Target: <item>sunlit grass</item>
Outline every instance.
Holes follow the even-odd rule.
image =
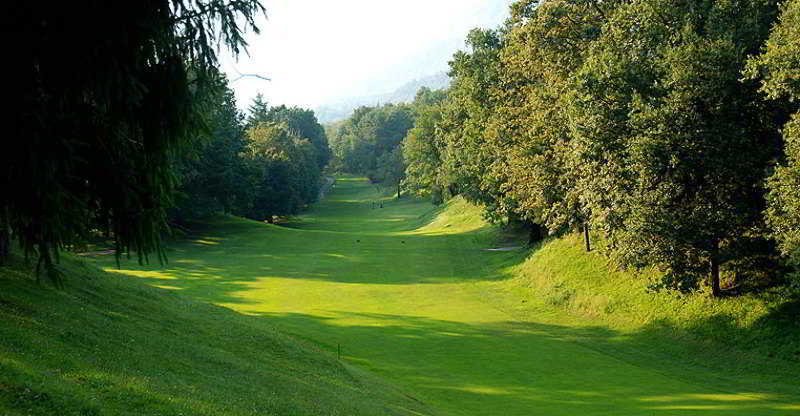
[[[650,415],[781,415],[800,402],[798,383],[791,375],[791,365],[781,372],[761,371],[746,364],[759,358],[733,354],[671,333],[669,329],[651,329],[652,313],[620,300],[606,302],[575,291],[576,282],[533,278],[543,273],[553,273],[560,261],[572,268],[570,273],[588,278],[609,269],[587,260],[580,251],[571,251],[569,238],[533,254],[526,250],[489,252],[483,249],[505,245],[522,245],[524,238],[505,235],[499,228],[486,226],[477,208],[458,198],[439,208],[414,198],[393,199],[358,177],[340,177],[330,196],[307,213],[282,227],[223,217],[208,223],[203,235],[171,247],[171,263],[164,268],[124,264],[122,273],[136,276],[151,284],[179,288],[183,294],[235,310],[300,337],[354,365],[396,382],[443,415],[588,415],[599,414]],[[630,293],[642,287],[612,281],[616,291]],[[613,320],[614,311],[630,311],[625,326]],[[603,283],[586,282],[586,288],[606,289]],[[741,360],[728,368],[723,362],[733,357]],[[218,242],[214,246],[196,242],[200,240]],[[113,262],[99,260],[112,271]],[[577,296],[586,300],[572,305]]]

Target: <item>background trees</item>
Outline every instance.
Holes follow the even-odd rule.
[[[473,30],[467,38],[468,50],[456,53],[450,63],[452,83],[444,99],[417,104],[415,123],[403,143],[407,185],[417,194],[446,197],[458,194],[485,206],[490,219],[520,219],[554,233],[584,229],[589,247],[587,227],[603,240],[603,249],[621,264],[634,267],[657,266],[665,272],[661,286],[693,291],[707,283],[714,295],[721,295],[724,288],[755,288],[780,282],[781,265],[789,256],[796,259],[800,240],[798,173],[797,116],[800,8],[797,1],[602,1],[588,0],[546,1],[521,0],[512,5],[512,17],[498,30]],[[775,249],[779,242],[784,258]]]
[[[343,171],[347,172],[364,174],[376,182],[387,180],[387,185],[395,186],[404,175],[388,173],[400,170],[383,166],[387,163],[396,165],[401,159],[392,155],[403,140],[413,124],[414,114],[411,106],[407,104],[387,104],[382,106],[370,107],[362,107],[356,110],[353,115],[337,126],[330,140],[336,165]]]
[[[178,159],[176,169],[179,183],[174,207],[170,211],[169,219],[174,223],[180,223],[218,212],[223,212],[241,215],[249,210],[253,197],[251,189],[253,172],[241,155],[245,150],[247,144],[242,114],[237,108],[233,92],[225,85],[220,85],[220,91],[208,104],[210,130],[198,139],[194,149],[188,149],[183,157]]]
[[[247,119],[237,108],[233,92],[221,79],[219,93],[212,96],[206,104],[210,129],[198,138],[193,149],[187,149],[176,162],[175,169],[178,186],[174,205],[170,211],[169,220],[173,225],[180,225],[216,213],[224,213],[272,222],[277,217],[297,214],[318,198],[322,172],[330,157],[325,131],[311,110],[285,106],[271,107],[259,94],[250,106]]]
[[[244,156],[251,172],[253,202],[241,215],[254,219],[272,222],[275,216],[283,216],[296,214],[317,199],[321,181],[322,170],[330,158],[327,137],[323,128],[317,121],[313,111],[294,107],[290,108],[283,106],[269,107],[262,97],[257,96],[250,108],[246,133],[247,141]]]

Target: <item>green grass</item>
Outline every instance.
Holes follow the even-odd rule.
[[[800,413],[800,387],[797,361],[762,358],[761,351],[728,347],[748,337],[725,343],[723,334],[748,332],[745,322],[758,321],[759,311],[735,316],[735,325],[717,325],[718,321],[698,319],[734,309],[730,301],[712,305],[699,297],[671,305],[673,312],[656,313],[670,296],[649,294],[628,275],[609,273],[602,257],[583,253],[572,237],[550,241],[537,250],[489,251],[485,248],[520,245],[525,240],[483,223],[479,209],[458,198],[439,208],[408,198],[394,200],[360,178],[341,176],[327,199],[305,215],[281,227],[233,218],[215,218],[169,248],[170,264],[164,267],[142,266],[126,261],[118,271],[109,257],[97,257],[94,261],[119,275],[119,279],[98,279],[134,289],[130,300],[122,286],[111,298],[126,302],[122,310],[138,307],[136,279],[147,284],[163,309],[177,302],[196,319],[197,329],[183,329],[180,321],[157,326],[166,319],[147,307],[153,327],[179,331],[184,340],[219,339],[234,322],[242,326],[242,335],[269,328],[266,338],[303,339],[297,354],[279,354],[266,348],[259,360],[283,360],[271,366],[279,373],[297,360],[310,372],[318,359],[332,367],[327,377],[304,377],[313,373],[300,371],[303,384],[276,392],[275,400],[296,403],[312,402],[333,410],[332,402],[361,408],[334,411],[330,414],[510,415],[788,415]],[[196,394],[174,391],[175,400],[202,397],[208,406],[246,398],[259,390],[240,388],[220,393]],[[213,368],[192,365],[197,356],[184,359],[185,373],[175,371],[173,376],[190,385]],[[252,350],[231,350],[229,359],[250,363]],[[279,413],[289,415],[327,413],[299,406]],[[690,320],[724,332],[713,337],[689,324]],[[203,327],[203,319],[216,314],[225,317],[217,327]],[[337,392],[336,387],[353,393],[332,399],[315,391]],[[165,331],[158,340],[144,346],[145,352],[175,335]],[[47,374],[53,363],[42,363],[29,374]],[[13,358],[19,367],[30,366],[31,359],[20,355]],[[162,355],[149,360],[151,367],[169,359]],[[23,299],[38,303],[33,288]],[[37,338],[18,342],[20,351]],[[331,358],[341,349],[343,365]],[[122,358],[110,347],[105,355]],[[383,202],[383,208],[372,208],[375,201]],[[173,385],[150,376],[149,381]],[[137,315],[130,324],[146,319]],[[702,315],[707,307],[717,312]],[[194,330],[206,336],[193,337]]]
[[[329,198],[285,228],[228,218],[209,223],[205,231],[173,248],[171,265],[163,269],[126,264],[119,273],[142,277],[152,284],[257,317],[333,353],[340,345],[345,361],[400,384],[437,413],[454,415],[605,414],[648,415],[780,415],[800,412],[796,365],[767,361],[761,369],[759,356],[725,349],[652,324],[652,317],[624,325],[607,317],[626,306],[612,302],[598,303],[604,315],[592,312],[595,307],[571,286],[588,282],[557,280],[558,266],[546,261],[590,259],[574,273],[603,281],[605,266],[575,250],[561,252],[549,245],[526,260],[530,251],[490,252],[483,248],[512,245],[498,229],[485,225],[478,209],[458,199],[434,210],[427,202],[408,199],[393,200],[359,178],[341,176]],[[639,286],[616,282],[622,291],[641,291]],[[545,279],[536,280],[539,264],[550,269]],[[568,239],[551,243],[573,246]],[[383,201],[383,208],[372,208],[375,201]]]
[[[12,266],[0,270],[0,415],[376,415],[380,414],[407,415],[428,414],[428,407],[408,394],[312,345],[276,331],[268,320],[240,314],[224,308],[195,301],[174,291],[149,287],[138,279],[106,273],[84,263],[67,258],[62,260],[61,269],[68,275],[67,286],[59,292],[31,282],[26,266],[17,257]]]
[[[791,297],[785,288],[776,288],[759,293],[713,299],[706,292],[688,295],[670,291],[655,292],[648,289],[649,284],[659,277],[657,270],[630,271],[617,268],[600,251],[584,252],[582,236],[572,235],[549,241],[515,270],[514,286],[527,288],[529,292],[551,304],[559,306],[575,314],[593,318],[617,329],[669,333],[693,338],[697,341],[712,342],[718,347],[732,347],[758,358],[757,365],[762,366],[772,363],[779,367],[790,366],[797,370],[800,352],[800,299]],[[773,362],[767,358],[778,358],[790,362],[779,361]]]

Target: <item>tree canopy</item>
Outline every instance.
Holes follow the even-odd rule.
[[[707,286],[715,296],[743,286],[754,288],[781,282],[787,262],[800,258],[800,190],[797,99],[800,95],[797,68],[800,64],[800,5],[797,0],[752,2],[731,0],[693,1],[519,0],[511,6],[511,18],[497,30],[475,29],[467,36],[467,50],[456,53],[450,63],[452,83],[444,99],[420,104],[414,126],[403,141],[407,184],[415,193],[434,196],[434,201],[458,194],[485,206],[489,220],[520,219],[555,234],[580,229],[585,235],[588,250],[590,233],[602,241],[602,250],[622,266],[661,268],[664,278],[654,286],[688,291]]]

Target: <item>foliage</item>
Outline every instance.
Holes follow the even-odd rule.
[[[250,218],[272,222],[275,216],[283,216],[296,214],[316,199],[320,183],[320,172],[316,150],[312,143],[305,139],[300,139],[291,134],[286,123],[268,122],[260,122],[248,130],[247,159],[261,171],[257,180],[253,205],[247,215]]]
[[[321,180],[321,172],[328,160],[330,152],[323,127],[317,123],[313,111],[299,108],[270,107],[260,94],[251,103],[247,119],[237,110],[233,92],[225,85],[216,101],[211,103],[211,134],[201,139],[196,148],[186,154],[178,163],[180,186],[176,207],[171,211],[170,221],[178,224],[203,218],[216,213],[225,213],[273,222],[275,216],[288,216],[299,212],[317,199]]]
[[[794,112],[790,120],[781,127],[784,143],[785,162],[777,166],[768,183],[769,188],[767,218],[784,253],[791,256],[795,265],[800,264],[800,111],[797,106],[800,95],[800,30],[800,1],[792,0],[783,4],[779,21],[773,28],[762,54],[755,57],[748,63],[749,77],[763,80],[761,89],[771,99],[789,108]],[[796,279],[796,284],[800,284],[800,279]]]
[[[147,259],[147,254],[156,251],[161,259],[160,238],[176,182],[172,161],[205,127],[203,104],[218,84],[215,68],[219,46],[228,46],[235,54],[244,48],[243,31],[254,27],[254,18],[264,10],[257,0],[231,1],[181,1],[151,0],[143,3],[78,1],[49,4],[19,3],[2,15],[3,28],[20,36],[7,53],[15,57],[8,65],[10,95],[17,100],[7,113],[10,137],[16,138],[0,155],[0,187],[5,195],[0,201],[0,237],[7,236],[9,228],[26,253],[38,252],[40,265],[45,267],[51,279],[58,281],[58,274],[52,263],[60,248],[83,240],[91,229],[98,227],[112,230],[118,255],[135,250],[141,259]]]
[[[467,42],[470,50],[457,52],[450,63],[451,70],[449,74],[452,79],[447,100],[443,106],[443,119],[439,126],[442,135],[440,152],[442,161],[439,176],[441,184],[450,196],[461,195],[473,202],[480,202],[487,207],[487,216],[496,220],[509,212],[509,205],[514,205],[498,185],[502,180],[493,174],[503,170],[492,164],[502,163],[495,148],[486,145],[486,124],[495,104],[491,92],[498,76],[498,56],[503,44],[505,35],[502,31],[473,29],[468,35]]]
[[[370,107],[362,107],[356,110],[351,117],[342,122],[335,131],[335,135],[330,138],[336,165],[344,172],[357,173],[366,175],[375,181],[379,181],[379,172],[382,168],[379,163],[382,156],[386,161],[390,154],[400,145],[413,124],[414,115],[412,107],[406,104],[386,104],[382,106]]]
[[[331,151],[328,144],[327,136],[324,129],[319,123],[313,111],[309,109],[304,109],[296,107],[289,108],[283,105],[276,107],[272,107],[263,119],[275,122],[285,123],[288,130],[294,137],[306,139],[312,144],[316,153],[316,162],[318,169],[322,169],[329,163],[331,156]]]
[[[581,161],[600,175],[584,176],[583,183],[594,223],[601,224],[626,262],[639,266],[657,264],[667,271],[665,284],[680,289],[693,289],[711,269],[710,283],[719,296],[719,270],[729,261],[760,253],[736,251],[753,245],[744,242],[763,237],[763,183],[769,162],[778,154],[779,142],[772,121],[780,116],[775,109],[761,102],[755,82],[740,82],[747,55],[757,52],[770,27],[749,22],[768,22],[776,7],[765,3],[712,2],[702,7],[683,7],[679,4],[660,1],[640,1],[618,8],[592,49],[578,79],[580,83],[575,122]]]
[[[210,105],[210,134],[200,139],[194,149],[190,149],[177,163],[179,185],[174,207],[170,213],[170,221],[179,223],[221,212],[243,215],[252,204],[252,178],[254,173],[241,154],[245,151],[246,141],[242,115],[237,108],[233,91],[225,86]]]
[[[776,1],[743,2],[734,0],[682,1],[519,0],[512,5],[511,18],[497,30],[475,29],[467,37],[468,51],[458,51],[450,62],[452,82],[444,102],[424,107],[405,142],[407,183],[415,193],[450,196],[458,194],[485,207],[489,220],[525,221],[533,230],[545,226],[550,234],[590,227],[608,242],[603,249],[622,265],[638,267],[658,266],[665,274],[659,287],[696,291],[706,280],[717,297],[726,289],[758,288],[779,283],[778,274],[784,273],[773,236],[788,254],[797,248],[800,213],[794,147],[795,122],[783,126],[796,109],[798,48],[795,0],[780,7]],[[769,182],[769,197],[765,185],[784,146],[788,163],[778,167]]]
[[[441,184],[437,177],[441,161],[440,149],[442,145],[438,142],[437,125],[442,121],[442,104],[447,94],[443,91],[431,91],[424,88],[419,90],[414,102],[415,114],[414,126],[408,132],[403,142],[403,159],[407,165],[405,173],[406,177],[404,182],[407,188],[416,195],[424,196],[441,189]]]
[[[491,118],[491,133],[488,137],[489,143],[503,151],[497,153],[504,156],[507,179],[502,185],[517,202],[515,210],[519,216],[544,225],[553,233],[566,229],[576,229],[588,220],[588,210],[585,198],[578,186],[580,179],[589,178],[583,164],[576,160],[569,114],[566,110],[574,99],[574,86],[570,81],[582,65],[590,45],[597,37],[608,12],[617,2],[572,1],[535,3],[530,0],[514,3],[508,40],[500,55],[501,67],[500,78],[495,89],[499,102]]]

